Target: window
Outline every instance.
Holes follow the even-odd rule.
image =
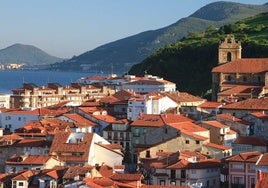
[[[255,187],[255,178],[252,178],[251,176],[250,181],[250,186],[253,188]]]
[[[231,81],[231,76],[229,74],[227,77],[228,82],[229,81]]]
[[[134,136],[139,136],[139,129],[137,128],[135,128]]]
[[[160,185],[165,185],[165,180],[160,180]]]
[[[194,169],[192,169],[191,172],[191,174],[196,174],[196,170]]]
[[[242,177],[234,177],[234,184],[243,184],[243,180]]]
[[[207,181],[207,187],[211,186],[210,185],[210,183],[208,179]]]
[[[186,171],[185,170],[181,170],[181,178],[186,178]]]
[[[191,142],[188,140],[186,140],[185,143],[188,144]]]
[[[233,53],[229,52],[227,54],[227,60],[228,62],[232,61],[232,54]]]
[[[234,169],[244,169],[244,165],[242,164],[233,164],[232,167]]]
[[[171,170],[170,173],[170,177],[171,179],[175,179],[176,177],[176,170]]]
[[[246,82],[247,81],[247,77],[245,76],[243,76],[243,82]]]
[[[20,183],[17,185],[22,186],[25,184],[23,182],[18,182]]]
[[[147,150],[146,153],[146,158],[150,158],[150,150]]]
[[[200,141],[198,140],[196,140],[196,144],[200,144]]]

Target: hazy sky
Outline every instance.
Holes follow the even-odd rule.
[[[52,55],[60,57],[69,58],[74,55],[78,55],[106,43],[127,37],[145,31],[158,29],[174,23],[180,19],[188,16],[200,8],[212,2],[217,2],[214,0],[1,0],[0,3],[0,50],[13,44],[18,43],[33,45],[43,50]],[[266,3],[268,0],[233,0],[233,2],[238,2],[257,5]]]

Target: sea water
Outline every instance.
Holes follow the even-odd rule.
[[[0,73],[0,94],[11,94],[13,89],[17,88],[21,88],[23,85],[23,83],[33,83],[38,86],[47,86],[47,83],[58,83],[63,86],[69,85],[73,82],[82,77],[85,77],[92,76],[96,73],[76,72],[64,72],[50,71],[46,71],[14,70],[1,70]]]

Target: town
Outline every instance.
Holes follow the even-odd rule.
[[[235,40],[235,35],[226,35],[225,40],[220,42],[218,49],[218,65],[211,70],[212,78],[212,101],[181,91],[176,84],[162,78],[145,73],[143,77],[125,74],[122,78],[115,75],[82,78],[66,86],[51,82],[44,86],[38,86],[33,83],[23,83],[22,88],[14,88],[11,94],[0,94],[0,101],[0,187],[22,188],[26,187],[53,188],[58,187],[69,188],[73,187],[150,188],[158,187],[199,188],[241,187],[250,188],[263,188],[268,182],[268,58],[242,58],[241,42]]]

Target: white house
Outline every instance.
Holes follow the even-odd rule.
[[[117,148],[111,147],[109,142],[97,134],[93,133],[82,133],[58,132],[55,136],[51,146],[49,154],[58,158],[66,163],[66,165],[90,165],[95,166],[96,164],[100,164],[104,163],[110,166],[119,165],[122,163],[123,155],[118,148],[121,148],[119,145]]]
[[[8,94],[0,94],[0,108],[5,108],[9,109],[10,107],[10,95]]]
[[[8,173],[16,173],[20,172],[24,170],[36,170],[51,169],[55,166],[60,166],[62,163],[57,159],[51,156],[39,155],[15,155],[5,161],[5,172]]]
[[[150,75],[146,75],[146,76],[131,82],[125,83],[122,85],[122,89],[129,90],[130,90],[137,93],[141,93],[158,92],[163,92],[176,91],[176,84],[174,83],[155,76]]]
[[[15,129],[17,129],[21,127],[26,123],[32,120],[39,120],[39,116],[40,117],[38,109],[34,110],[11,110],[1,111],[0,114],[0,126],[4,128],[6,132],[7,131],[14,132]]]
[[[171,99],[167,96],[163,95],[159,92],[155,92],[157,93],[150,93],[146,95],[135,97],[132,98],[128,100],[127,119],[132,120],[134,120],[138,118],[140,114],[140,113],[145,114],[160,114],[171,108],[176,108],[178,105],[175,101]]]

